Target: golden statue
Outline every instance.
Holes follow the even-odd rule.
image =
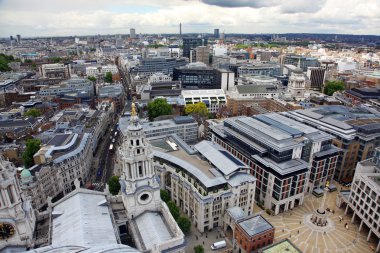
[[[135,103],[135,96],[132,101],[131,110],[131,116],[137,116],[136,108]]]

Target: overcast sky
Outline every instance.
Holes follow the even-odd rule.
[[[128,34],[130,28],[135,28],[137,33],[179,33],[179,23],[182,23],[182,33],[196,32],[201,33],[207,32],[212,33],[215,27],[228,33],[325,33],[373,34],[380,35],[380,0],[0,0],[0,37],[6,37],[10,35],[35,36],[81,35],[98,34]]]

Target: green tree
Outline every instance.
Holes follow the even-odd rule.
[[[170,212],[175,220],[177,220],[178,219],[180,215],[180,211],[178,207],[176,205],[174,201],[171,200],[167,202],[167,206],[168,206]]]
[[[119,193],[121,186],[119,182],[119,177],[115,176],[112,176],[109,180],[108,182],[109,190],[112,195],[117,195]]]
[[[51,61],[54,63],[60,63],[62,60],[62,58],[58,57],[55,57],[51,58]]]
[[[171,105],[167,103],[166,99],[162,98],[158,98],[160,99],[156,99],[148,103],[148,111],[149,119],[152,120],[157,117],[159,116],[166,115],[171,115],[172,113],[172,107]]]
[[[170,195],[168,191],[163,189],[160,190],[160,195],[162,200],[167,203],[168,202],[169,202],[171,198],[170,199]]]
[[[0,54],[0,71],[3,72],[9,71],[12,69],[8,66],[8,62],[9,63],[15,60],[13,56],[11,55]]]
[[[202,102],[197,102],[199,103],[186,105],[185,110],[185,114],[190,115],[192,115],[198,122],[202,122],[204,120],[202,119],[208,118],[209,114],[208,108],[207,108],[206,104]]]
[[[97,81],[96,80],[96,77],[92,76],[89,76],[88,79],[89,80],[93,82]]]
[[[324,89],[324,93],[330,96],[334,94],[334,92],[338,91],[345,90],[345,85],[343,81],[327,81],[325,84]]]
[[[202,245],[198,245],[194,247],[194,252],[197,253],[204,253],[204,247]]]
[[[185,216],[184,217],[183,215],[179,217],[177,221],[178,226],[179,226],[183,233],[185,233],[185,234],[189,232],[191,227],[191,222],[189,218]]]
[[[36,70],[37,68],[37,67],[36,63],[33,62],[31,66],[32,70]]]
[[[112,73],[110,72],[108,72],[105,74],[104,81],[108,83],[112,83]]]
[[[38,117],[42,115],[42,113],[39,109],[35,108],[32,108],[28,110],[24,113],[25,118],[26,117]]]
[[[25,167],[28,168],[34,165],[34,161],[33,157],[35,153],[37,153],[40,148],[41,142],[39,139],[28,139],[26,142],[26,148],[22,156],[23,162]]]

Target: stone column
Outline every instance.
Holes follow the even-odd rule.
[[[364,223],[363,220],[362,220],[360,224],[359,229],[358,231],[361,232],[363,223]]]
[[[348,202],[345,210],[345,213],[343,214],[347,215],[349,204],[348,206]]]
[[[379,241],[375,252],[380,252],[380,239]]]
[[[355,212],[354,211],[351,221],[351,223],[354,223],[355,216]]]
[[[372,230],[370,230],[367,237],[367,241],[369,241],[372,233]]]
[[[279,212],[279,205],[276,205],[275,210],[275,214],[276,216]]]

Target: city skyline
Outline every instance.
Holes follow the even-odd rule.
[[[380,27],[380,2],[373,0],[366,1],[365,3],[354,0],[343,1],[321,0],[311,2],[298,0],[284,1],[245,1],[187,0],[172,0],[163,2],[156,0],[142,0],[137,4],[130,0],[124,1],[116,0],[96,2],[86,0],[76,1],[69,0],[64,2],[52,1],[40,1],[32,0],[27,2],[19,1],[1,0],[0,5],[1,24],[0,37],[5,37],[16,34],[21,34],[26,37],[45,36],[57,36],[99,34],[129,34],[129,28],[136,28],[136,32],[145,34],[162,33],[179,33],[179,23],[182,23],[182,33],[212,33],[214,28],[219,28],[220,32],[253,34],[258,33],[326,33],[379,35]]]

